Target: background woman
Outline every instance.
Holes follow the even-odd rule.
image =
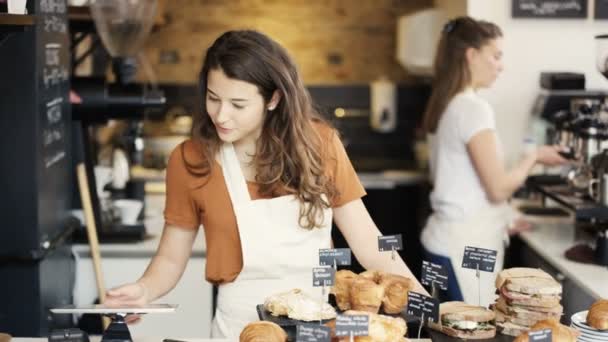
[[[476,93],[478,89],[490,87],[503,69],[502,33],[499,27],[492,23],[467,17],[459,17],[448,22],[444,27],[438,46],[435,60],[433,90],[424,117],[423,125],[431,140],[430,167],[434,186],[430,198],[433,212],[420,236],[429,261],[446,265],[450,270],[450,285],[445,299],[465,301],[476,305],[478,301],[478,286],[474,271],[461,268],[464,246],[470,246],[491,249],[498,251],[495,273],[503,267],[504,244],[513,215],[506,201],[525,181],[529,172],[536,163],[554,165],[566,162],[559,154],[556,147],[544,146],[527,151],[523,158],[511,169],[506,168],[503,159],[502,147],[496,132],[494,113],[490,105]],[[495,274],[481,273],[481,305],[486,306],[493,301]],[[520,227],[513,227],[513,234]]]

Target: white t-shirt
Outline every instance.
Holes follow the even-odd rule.
[[[467,151],[467,144],[474,135],[486,129],[496,132],[494,113],[490,105],[475,93],[471,88],[456,95],[449,103],[439,122],[436,134],[430,137],[431,154],[430,163],[431,174],[434,186],[431,196],[431,204],[435,215],[441,220],[462,221],[470,218],[481,211],[493,206],[489,201],[469,155]],[[498,142],[497,155],[502,158],[500,142]]]

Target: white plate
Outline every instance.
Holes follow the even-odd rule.
[[[585,330],[588,330],[592,332],[598,333],[601,335],[608,337],[608,330],[599,330],[589,326],[586,322],[587,315],[588,311],[582,311],[572,315],[571,320],[572,324]]]
[[[577,341],[582,342],[595,342],[604,341],[608,341],[608,340],[599,339],[592,337],[583,336],[579,336],[577,339]]]
[[[177,305],[171,304],[150,304],[140,307],[119,307],[121,308],[108,307],[98,304],[96,305],[81,306],[77,307],[70,305],[50,309],[51,312],[59,314],[70,314],[74,313],[83,314],[87,313],[98,314],[136,314],[159,313],[170,313],[175,312]]]

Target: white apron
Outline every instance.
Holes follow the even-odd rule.
[[[486,307],[495,301],[495,280],[497,273],[503,269],[505,246],[508,241],[507,227],[512,217],[512,210],[506,204],[490,208],[467,220],[456,222],[439,218],[436,214],[431,215],[421,235],[422,245],[431,253],[449,258],[465,302],[474,305],[480,305]],[[480,285],[476,276],[476,270],[461,268],[465,246],[477,247],[496,250],[498,255],[493,273],[480,271]],[[479,295],[478,288],[481,290]]]
[[[232,143],[224,143],[220,150],[221,166],[236,218],[242,249],[243,269],[234,281],[219,286],[217,304],[211,335],[215,338],[237,338],[244,327],[250,322],[259,320],[255,305],[263,304],[265,299],[273,294],[299,288],[321,300],[321,287],[312,288],[312,268],[319,265],[318,249],[331,247],[331,236],[332,212],[330,208],[323,211],[324,218],[322,227],[309,230],[303,228],[299,225],[300,201],[292,195],[268,199],[252,200]]]

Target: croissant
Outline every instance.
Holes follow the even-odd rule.
[[[382,279],[386,274],[386,273],[376,270],[367,270],[359,274],[359,276],[373,281],[378,284],[380,283]]]
[[[0,333],[0,342],[7,342],[11,341],[12,336],[4,333]]]
[[[350,299],[351,309],[358,310],[374,313],[378,313],[383,300],[385,291],[383,286],[378,284],[371,280],[361,276],[357,276],[352,282],[350,290]]]
[[[587,315],[587,324],[592,327],[599,330],[608,330],[608,300],[604,299],[600,299],[591,306]]]
[[[385,293],[382,303],[383,311],[388,314],[397,314],[403,311],[407,304],[409,290],[413,287],[412,281],[405,277],[397,275],[385,274],[381,278],[380,285],[384,287]]]
[[[408,341],[403,337],[407,332],[407,326],[405,321],[399,317],[393,317],[360,311],[349,310],[343,313],[346,315],[369,315],[369,332],[368,336],[359,336],[354,338],[354,341],[359,342],[395,342]],[[335,321],[332,321],[327,324],[332,330],[332,336],[334,335]],[[341,342],[346,342],[351,339],[347,337],[334,340]]]
[[[558,320],[553,318],[539,321],[530,328],[531,331],[541,330],[546,329],[550,329],[552,332],[552,341],[557,342],[576,342],[579,334],[578,331],[566,326],[560,324]],[[530,341],[529,337],[528,332],[524,332],[515,339],[514,342],[526,342]]]
[[[347,270],[341,270],[336,272],[335,279],[335,284],[333,288],[332,287],[332,292],[335,296],[338,308],[343,311],[350,309],[350,290],[352,282],[357,276],[354,272]]]
[[[241,332],[239,338],[239,342],[287,342],[287,335],[281,327],[275,323],[267,321],[260,321],[249,323]]]

